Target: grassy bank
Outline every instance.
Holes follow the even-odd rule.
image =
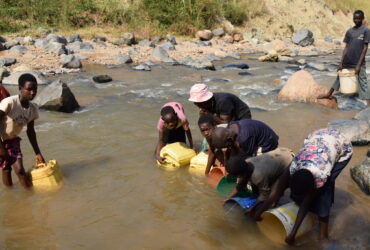
[[[324,0],[324,1],[329,7],[335,11],[340,10],[345,12],[354,11],[358,9],[362,10],[365,12],[365,16],[368,21],[370,18],[370,1],[368,0]]]

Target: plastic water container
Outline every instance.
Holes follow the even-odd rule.
[[[267,237],[271,240],[278,243],[284,243],[285,237],[289,235],[294,225],[299,208],[294,202],[290,202],[277,208],[268,210],[262,214],[263,221],[258,222],[258,226],[261,232]],[[309,212],[304,219],[296,235],[296,239],[302,236],[313,228],[314,224],[314,216]]]
[[[208,175],[207,181],[211,186],[215,188],[220,180],[222,178],[226,175],[226,171],[224,167],[213,167],[210,171]]]
[[[165,158],[166,162],[162,164],[157,161],[157,165],[167,170],[175,170],[179,168],[184,166],[189,165],[190,161],[196,154],[194,150],[189,148],[186,144],[178,142],[174,143],[168,144],[160,150],[160,156]]]
[[[36,165],[31,168],[30,174],[34,188],[37,189],[54,189],[59,187],[62,181],[62,176],[59,165],[57,164],[56,160],[50,160],[49,162],[45,163],[41,163]]]
[[[242,210],[246,210],[253,206],[257,200],[257,197],[253,196],[254,197],[244,197],[246,198],[238,197],[234,197],[230,199],[225,202],[224,206],[228,206],[236,204],[239,205]]]
[[[189,172],[191,173],[200,174],[204,174],[208,161],[208,155],[204,152],[202,152],[200,153],[191,159],[189,168]]]
[[[220,197],[225,198],[233,191],[237,184],[237,179],[236,177],[228,176],[223,176],[219,181],[216,186],[216,191]],[[248,189],[245,189],[245,190],[238,192],[236,196],[235,194],[235,197],[249,197],[252,195],[252,191]]]
[[[338,72],[340,83],[340,92],[344,94],[353,94],[358,92],[358,78],[356,74],[354,69],[342,69],[342,70]]]

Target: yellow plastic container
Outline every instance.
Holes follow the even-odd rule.
[[[50,160],[49,162],[45,163],[38,164],[33,167],[30,173],[30,174],[34,188],[39,189],[52,189],[56,188],[60,186],[62,180],[62,176],[59,165],[57,164],[56,160]]]
[[[338,72],[339,77],[340,81],[340,92],[344,94],[353,94],[358,92],[358,79],[354,69],[342,69],[342,70]]]
[[[189,168],[189,172],[191,173],[200,174],[204,174],[208,161],[208,155],[204,152],[202,152],[200,153],[191,159]]]
[[[299,208],[294,202],[290,202],[277,208],[271,209],[263,213],[262,216],[263,220],[257,223],[260,230],[266,237],[275,242],[284,244],[286,235],[289,235],[294,225]],[[312,229],[314,225],[314,218],[312,214],[308,213],[304,219],[296,235],[296,239],[297,238],[301,237]]]
[[[162,148],[161,153],[160,151],[160,156],[166,158],[166,163],[162,164],[157,161],[157,165],[166,169],[167,170],[174,170],[184,166],[189,165],[190,161],[196,154],[194,150],[187,147],[184,143],[177,142],[175,143],[169,144]]]

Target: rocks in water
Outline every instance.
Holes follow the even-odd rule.
[[[300,50],[298,54],[300,56],[318,56],[319,54],[320,53],[316,50]]]
[[[367,145],[370,141],[370,126],[366,121],[354,119],[336,119],[338,120],[333,120],[328,123],[328,127],[337,129],[342,132],[343,135],[349,139],[350,139],[353,145]]]
[[[91,43],[85,42],[76,41],[72,43],[71,43],[66,46],[66,48],[75,53],[77,52],[80,53],[89,53],[93,52],[93,47]]]
[[[72,69],[81,68],[82,66],[80,59],[73,55],[62,55],[61,59],[60,60],[60,64],[61,64],[63,68],[70,68]]]
[[[47,41],[52,42],[60,43],[66,45],[67,43],[67,39],[64,37],[59,35],[53,34],[48,34],[46,38]]]
[[[13,47],[9,50],[9,54],[14,55],[19,55],[17,56],[25,54],[27,51],[27,47],[18,45]]]
[[[175,62],[177,61],[170,57],[169,56],[166,50],[159,46],[155,48],[154,47],[152,54],[152,56],[155,60],[168,63],[177,63]]]
[[[211,30],[200,30],[196,32],[196,38],[197,38],[202,41],[208,41],[212,39],[213,38],[213,34]]]
[[[20,71],[11,73],[10,76],[7,77],[3,79],[3,84],[16,85],[18,85],[18,80],[21,75],[26,73],[31,74],[36,78],[38,85],[42,85],[49,84],[50,82],[40,71],[36,71],[35,70],[31,71]]]
[[[215,67],[211,61],[203,60],[195,60],[188,56],[187,56],[180,62],[184,65],[195,69],[202,70],[215,70]]]
[[[130,56],[126,55],[119,55],[116,57],[119,62],[123,64],[129,64],[133,62],[132,58]]]
[[[0,67],[13,65],[14,64],[16,63],[16,59],[14,58],[6,58],[2,57],[1,59],[0,57]]]
[[[111,77],[108,75],[97,75],[99,76],[95,76],[92,78],[94,82],[99,83],[105,83],[110,82],[112,81],[112,77]]]
[[[365,101],[362,100],[357,97],[357,94],[351,95],[344,95],[340,93],[335,95],[335,96],[337,99],[338,104],[338,108],[342,110],[361,110],[365,108],[366,108],[367,105]]]
[[[241,57],[240,53],[235,52],[230,54],[229,54],[225,57],[227,58],[238,59],[236,60],[241,59]]]
[[[249,72],[238,72],[238,75],[244,76],[248,76],[253,75]]]
[[[354,166],[350,168],[350,173],[352,178],[357,184],[360,188],[365,194],[370,195],[370,148],[367,153],[367,157],[364,162],[358,165]]]
[[[217,37],[221,37],[221,36],[225,35],[225,32],[223,28],[217,28],[213,30],[212,31],[213,35]]]
[[[154,48],[156,47],[154,43],[153,43],[147,39],[145,39],[141,40],[138,44],[140,46],[144,46],[144,47],[146,46]]]
[[[231,68],[244,69],[248,69],[249,67],[246,63],[236,62],[232,63],[231,63],[223,65],[222,68]]]
[[[278,61],[281,62],[293,63],[297,63],[297,61],[293,58],[289,56],[278,56]]]
[[[275,50],[270,50],[272,51],[269,51],[267,55],[259,57],[258,60],[262,62],[277,62],[279,60],[279,56]]]
[[[167,51],[170,50],[176,50],[175,46],[171,42],[168,42],[164,43],[158,46],[161,48]]]
[[[60,80],[56,80],[46,87],[38,94],[34,100],[35,103],[42,109],[61,112],[71,113],[79,109],[80,107],[74,95],[68,86]]]
[[[203,80],[205,81],[203,82],[208,82],[221,83],[225,83],[230,82],[230,80],[221,78],[207,78]]]
[[[54,54],[60,56],[58,55],[66,54],[66,46],[65,48],[64,44],[55,42],[50,42],[43,48],[47,51]]]
[[[370,127],[370,107],[368,108],[367,108],[363,110],[355,115],[354,119],[366,121],[369,125]],[[370,158],[370,155],[369,156]]]
[[[171,35],[167,35],[166,37],[167,41],[173,44],[173,45],[177,45],[177,43],[175,37]]]
[[[292,39],[292,42],[300,46],[305,47],[313,44],[314,42],[313,34],[310,30],[306,29],[301,29],[293,35],[291,39]]]
[[[73,43],[79,41],[77,42],[82,42],[82,40],[79,34],[74,34],[70,36],[67,41],[69,43]]]
[[[145,64],[141,64],[132,68],[135,70],[138,71],[151,71],[151,67]]]
[[[325,65],[321,63],[310,62],[309,64],[308,62],[308,66],[313,69],[320,71],[327,71],[328,69],[329,68]]]
[[[283,101],[305,102],[308,103],[316,103],[332,108],[337,108],[337,104],[335,100],[323,99],[317,99],[318,96],[322,94],[326,94],[329,90],[317,84],[310,73],[304,70],[301,70],[296,72],[290,76],[287,82],[284,86],[280,91],[278,95],[278,100]]]
[[[265,53],[269,53],[271,51],[276,51],[277,54],[283,56],[290,56],[292,51],[291,50],[286,44],[286,43],[280,40],[274,40],[270,42],[265,44],[259,45],[259,46]]]

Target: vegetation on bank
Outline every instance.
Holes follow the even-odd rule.
[[[171,32],[180,35],[194,34],[195,30],[206,28],[214,28],[223,17],[235,25],[239,26],[255,16],[266,13],[265,0],[65,0],[61,1],[55,0],[0,0],[0,33],[7,33],[18,32],[27,29],[35,29],[39,27],[55,27],[61,30],[76,29],[83,27],[92,27],[107,28],[118,27],[135,32],[147,37]],[[370,14],[370,0],[322,0],[329,6],[335,10],[345,10],[364,9],[366,14]]]

